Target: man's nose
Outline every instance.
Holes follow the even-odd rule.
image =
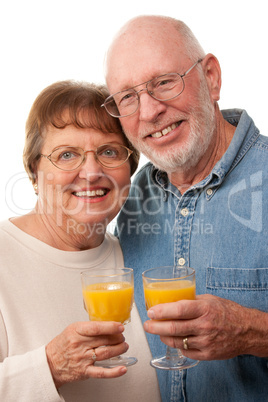
[[[147,91],[147,90],[139,94],[139,116],[141,121],[153,122],[157,120],[158,116],[166,110],[166,105],[161,101],[157,100],[150,95]]]

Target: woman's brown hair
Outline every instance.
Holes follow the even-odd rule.
[[[34,185],[36,178],[37,165],[41,155],[41,151],[45,138],[45,132],[47,127],[51,125],[57,128],[63,128],[67,125],[73,125],[79,128],[92,128],[107,133],[117,133],[125,139],[126,146],[134,152],[130,157],[131,175],[136,171],[139,160],[139,153],[130,143],[124,134],[119,120],[110,116],[101,105],[109,94],[105,85],[96,85],[91,83],[68,80],[57,82],[47,87],[38,95],[33,104],[26,123],[26,133],[23,160],[24,166],[29,177]],[[68,111],[68,117],[66,121],[66,111]]]

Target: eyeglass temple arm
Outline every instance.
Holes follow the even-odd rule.
[[[48,159],[49,160],[51,160],[51,154],[49,155],[40,154],[41,157],[44,157]]]
[[[180,76],[182,77],[186,76],[196,65],[203,61],[203,59],[201,58],[199,59],[198,60],[193,66],[192,66],[182,75]]]

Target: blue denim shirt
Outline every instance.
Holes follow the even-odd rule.
[[[197,294],[209,293],[224,298],[232,300],[242,305],[268,312],[268,169],[268,137],[261,136],[252,119],[243,111],[236,109],[223,111],[224,118],[237,127],[232,142],[223,157],[215,166],[208,177],[186,191],[183,195],[168,180],[166,174],[154,168],[150,163],[144,166],[136,176],[128,200],[119,216],[117,230],[124,253],[125,265],[135,269],[135,300],[143,321],[147,319],[144,301],[141,275],[143,271],[152,267],[175,264],[192,266],[196,271]],[[213,402],[230,401],[242,402],[268,400],[268,359],[247,355],[241,355],[232,359],[217,361],[202,361],[195,367],[188,370],[178,371],[157,370],[160,387],[163,401]],[[165,352],[166,347],[156,335],[146,334],[153,355],[158,356]]]

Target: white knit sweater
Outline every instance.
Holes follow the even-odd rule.
[[[114,379],[92,379],[62,386],[58,392],[54,385],[45,354],[45,345],[71,323],[78,321],[87,321],[88,317],[83,307],[80,274],[82,270],[93,267],[123,266],[123,256],[117,239],[108,233],[103,243],[95,249],[77,252],[67,252],[53,248],[20,230],[9,221],[0,223],[0,402],[59,402],[64,400],[68,402],[101,401],[115,402],[122,401],[161,401],[160,397],[156,373],[149,363],[151,356],[140,318],[135,305],[132,312],[132,322],[127,325],[124,333],[126,340],[130,347],[127,354],[138,357],[138,364],[128,368],[127,374],[122,377]]]

